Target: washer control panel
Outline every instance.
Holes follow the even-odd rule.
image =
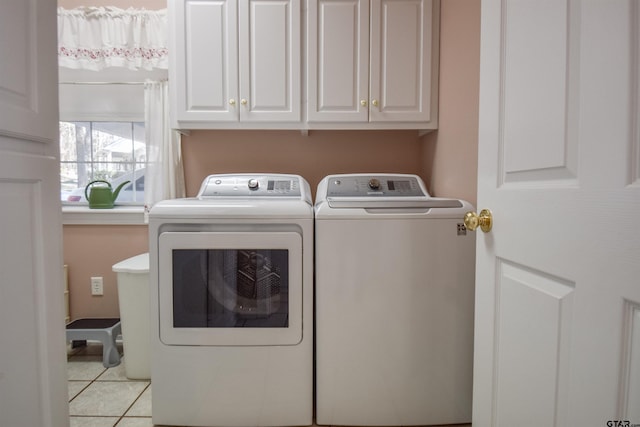
[[[205,198],[226,197],[254,197],[258,196],[271,197],[292,197],[301,198],[300,180],[296,176],[278,175],[210,175],[203,182],[197,197],[201,199]]]
[[[429,197],[422,189],[420,184],[415,176],[390,175],[388,176],[338,176],[330,178],[327,187],[327,197],[333,198],[338,197]]]

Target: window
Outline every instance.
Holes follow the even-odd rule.
[[[117,121],[66,121],[60,123],[61,201],[66,204],[86,204],[85,189],[88,184],[96,180],[108,181],[114,189],[128,181],[122,188],[117,199],[117,204],[127,204],[140,205],[144,204],[144,189],[146,162],[145,126],[143,122]]]

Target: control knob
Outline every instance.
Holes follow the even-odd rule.
[[[259,182],[257,179],[253,178],[248,181],[248,188],[251,190],[257,190],[259,187]]]
[[[378,179],[374,178],[373,178],[369,180],[368,185],[370,189],[375,190],[379,190],[380,186],[380,182]]]

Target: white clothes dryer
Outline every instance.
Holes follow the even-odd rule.
[[[149,215],[150,255],[152,398],[152,419],[154,424],[189,426],[275,426],[308,425],[312,423],[313,389],[313,210],[308,183],[301,176],[276,174],[209,175],[204,181],[197,197],[162,201],[152,208]]]
[[[475,244],[474,233],[466,233],[462,216],[473,207],[466,201],[430,197],[421,179],[414,175],[390,174],[328,175],[318,186],[315,209],[316,285],[316,423],[322,425],[420,425],[469,423],[471,419],[472,389]]]

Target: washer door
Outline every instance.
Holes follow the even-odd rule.
[[[302,340],[302,239],[300,234],[293,232],[163,232],[159,238],[159,293],[160,340],[167,345],[239,346],[246,345],[296,345]]]

